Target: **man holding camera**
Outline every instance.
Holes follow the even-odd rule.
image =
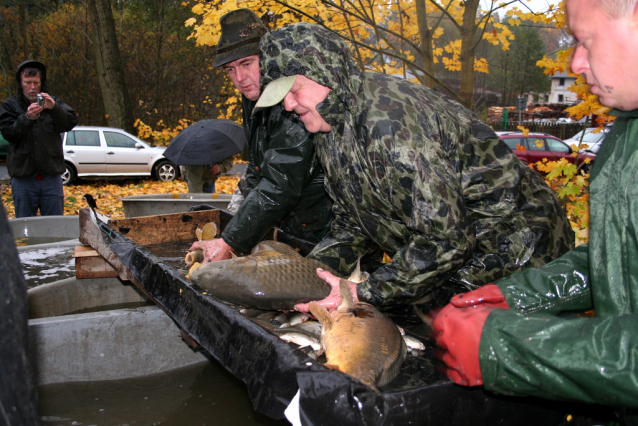
[[[16,95],[4,101],[0,106],[0,131],[9,144],[7,163],[8,172],[11,177],[12,192],[16,218],[35,216],[39,210],[41,216],[54,215],[63,215],[63,206],[64,194],[61,176],[65,170],[61,133],[72,130],[78,122],[75,111],[56,97],[48,94],[46,82],[46,67],[38,61],[28,60],[19,65],[16,74],[18,86]]]

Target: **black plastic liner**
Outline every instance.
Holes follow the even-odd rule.
[[[0,425],[40,425],[40,420],[36,388],[34,384],[33,371],[29,363],[27,330],[28,323],[27,286],[23,276],[13,235],[9,226],[3,205],[0,202]]]
[[[457,386],[436,372],[436,362],[431,344],[421,358],[408,357],[398,377],[377,393],[346,374],[325,368],[288,343],[283,341],[238,312],[235,307],[205,295],[175,270],[161,261],[147,249],[138,245],[106,225],[99,224],[104,241],[156,301],[172,316],[176,323],[227,369],[246,384],[255,410],[276,419],[284,418],[284,411],[298,390],[300,390],[300,415],[304,425],[397,425],[401,424],[466,425],[549,425],[561,423],[567,413],[577,412],[580,406],[532,398],[504,397],[488,393],[482,388],[469,388]],[[230,214],[220,210],[222,227],[228,222]],[[295,239],[282,236],[280,230],[278,240],[294,244]]]

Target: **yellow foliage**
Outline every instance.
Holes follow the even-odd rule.
[[[523,135],[523,136],[527,137],[530,131],[529,129],[521,125],[517,126],[517,129],[521,131]]]
[[[188,193],[187,184],[181,179],[171,182],[166,182],[144,179],[136,179],[114,180],[110,177],[109,182],[105,180],[85,180],[79,185],[64,186],[64,215],[78,215],[80,209],[88,207],[83,198],[84,194],[90,194],[95,198],[100,212],[114,219],[119,218],[124,218],[124,212],[122,203],[119,199],[127,196],[151,194],[171,194]],[[239,176],[222,176],[216,182],[216,189],[218,193],[231,194],[236,190],[239,180]],[[11,184],[0,184],[0,192],[8,218],[15,218],[15,210],[11,194]]]
[[[529,166],[545,175],[545,181],[548,185],[556,194],[562,206],[565,211],[575,233],[577,245],[588,241],[589,231],[589,204],[588,181],[589,176],[582,168],[582,164],[575,165],[570,163],[565,159],[561,159],[558,161],[552,161],[545,159],[541,162]]]
[[[181,119],[178,121],[178,125],[171,129],[166,127],[161,119],[157,124],[158,130],[154,130],[148,125],[144,123],[139,119],[135,120],[134,125],[138,130],[138,137],[146,140],[151,139],[156,145],[167,146],[182,130],[190,125],[191,121],[187,119]]]
[[[488,64],[486,59],[482,58],[478,59],[479,58],[475,58],[475,62],[474,69],[477,72],[482,72],[488,74],[489,72]]]

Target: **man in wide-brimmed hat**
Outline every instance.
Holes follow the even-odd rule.
[[[274,225],[288,233],[314,243],[319,242],[328,231],[332,217],[332,203],[324,188],[324,172],[316,157],[311,133],[306,130],[296,114],[287,112],[281,105],[255,110],[255,104],[261,93],[259,61],[259,41],[268,30],[259,17],[249,9],[238,9],[223,16],[220,21],[222,30],[213,66],[224,68],[235,86],[242,94],[243,118],[248,141],[250,158],[246,174],[246,184],[245,199],[218,240],[194,243],[191,249],[200,248],[204,250],[205,261],[222,260],[230,257],[232,252],[239,254],[249,252]]]

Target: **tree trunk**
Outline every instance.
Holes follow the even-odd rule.
[[[478,27],[476,22],[477,12],[479,4],[479,0],[468,0],[464,2],[465,7],[461,32],[461,52],[460,56],[461,68],[461,78],[460,97],[466,102],[466,106],[471,109],[473,105],[474,75],[475,50],[476,46],[476,34]]]
[[[109,126],[123,129],[131,133],[134,131],[132,110],[125,81],[122,63],[115,29],[115,25],[109,0],[88,0],[89,15],[93,31],[93,41],[97,73],[102,95],[107,122]]]
[[[418,28],[421,44],[421,50],[422,68],[432,75],[423,77],[423,84],[428,87],[434,88],[436,84],[436,79],[431,77],[435,75],[435,71],[433,53],[433,28],[432,30],[428,27],[426,6],[426,0],[417,0],[416,4]]]

